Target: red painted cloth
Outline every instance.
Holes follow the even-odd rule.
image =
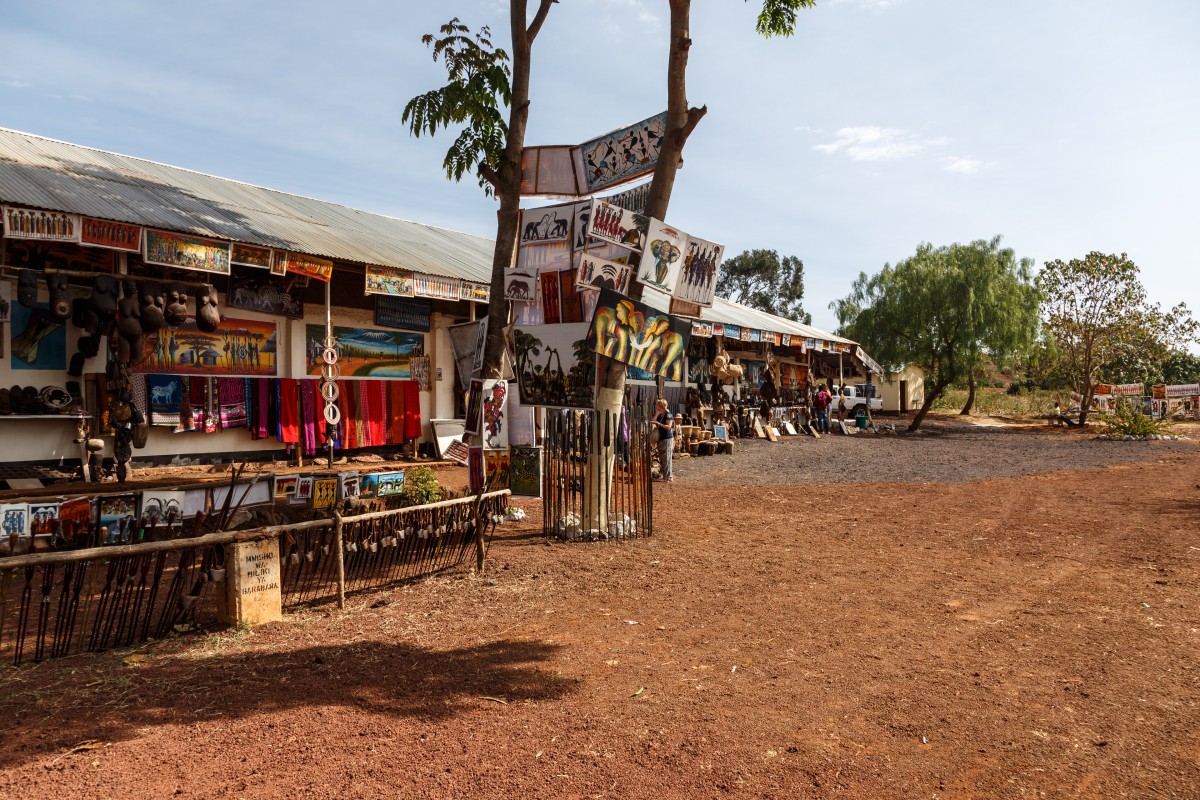
[[[300,442],[299,408],[298,381],[294,379],[282,379],[280,383],[280,406],[279,410],[280,426],[280,442],[287,444],[296,444]]]
[[[365,398],[364,416],[366,423],[369,446],[377,447],[386,444],[386,383],[381,380],[372,380],[367,382]]]
[[[353,400],[352,387],[354,381],[346,380],[338,380],[339,393],[338,406],[342,416],[341,428],[342,434],[341,438],[343,448],[350,449],[360,447],[353,419],[356,412],[356,406]]]
[[[388,440],[389,444],[402,444],[405,440],[404,435],[405,423],[404,419],[405,393],[402,382],[393,380],[387,382],[389,397],[388,421],[389,420]]]
[[[323,432],[324,420],[321,406],[317,401],[316,380],[303,380],[300,384],[299,390],[300,398],[300,419],[304,451],[305,455],[315,455],[319,446],[323,443]]]
[[[419,385],[417,381],[403,381],[405,402],[405,414],[404,437],[406,441],[421,437],[422,427],[420,405]]]

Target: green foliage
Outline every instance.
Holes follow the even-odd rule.
[[[1200,383],[1200,356],[1181,350],[1176,350],[1170,354],[1160,367],[1159,373],[1153,383],[1162,383],[1170,385]]]
[[[492,44],[489,27],[484,26],[472,37],[468,27],[455,18],[440,27],[440,38],[427,33],[421,41],[432,48],[434,61],[441,59],[447,71],[447,85],[412,98],[405,107],[402,118],[413,136],[434,135],[439,129],[463,126],[446,154],[443,165],[448,178],[458,182],[468,171],[477,172],[480,184],[489,196],[495,188],[488,176],[496,173],[504,161],[508,129],[504,113],[511,103],[511,76],[508,53]]]
[[[796,21],[796,13],[799,9],[810,8],[816,5],[815,0],[764,0],[756,25],[756,32],[765,37],[780,36],[789,37],[793,34]]]
[[[965,380],[980,367],[985,354],[999,364],[1028,348],[1037,334],[1039,294],[1030,279],[1030,260],[1018,261],[1011,249],[1000,247],[1000,236],[991,240],[937,247],[922,243],[914,255],[872,276],[861,273],[848,297],[830,304],[840,321],[840,333],[857,341],[887,368],[894,370],[913,363],[924,368],[928,388],[925,407],[910,427],[915,428],[941,392],[956,381]]]
[[[1086,420],[1094,384],[1102,379],[1117,382],[1135,382],[1150,379],[1155,366],[1165,361],[1172,348],[1178,348],[1195,339],[1196,325],[1184,303],[1164,312],[1158,304],[1150,304],[1138,277],[1139,269],[1124,253],[1118,256],[1093,251],[1082,259],[1047,262],[1037,281],[1045,299],[1043,309],[1047,329],[1053,335],[1061,354],[1063,369],[1070,377],[1074,389],[1084,397],[1080,420]]]
[[[429,466],[419,466],[405,472],[405,497],[407,505],[422,505],[440,501],[443,496],[443,491],[439,485],[435,473]]]
[[[803,310],[802,303],[804,292],[804,266],[801,260],[793,256],[780,257],[775,250],[756,249],[725,260],[722,264],[715,291],[718,296],[773,314],[806,324],[811,324],[811,315]]]
[[[1168,418],[1156,419],[1142,412],[1140,402],[1132,402],[1125,400],[1119,400],[1111,413],[1100,415],[1105,428],[1104,432],[1111,435],[1120,435],[1145,436],[1167,432],[1173,422]]]

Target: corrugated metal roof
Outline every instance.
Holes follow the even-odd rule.
[[[423,273],[489,283],[494,246],[492,240],[330,203],[140,159],[0,128],[0,201],[289,250],[335,259],[397,267]]]
[[[735,325],[784,334],[841,343],[858,344],[852,341],[812,327],[719,297],[715,297],[712,308],[701,308],[701,319],[710,322]],[[644,293],[642,301],[656,309],[664,312],[669,310],[669,296],[650,289]]]

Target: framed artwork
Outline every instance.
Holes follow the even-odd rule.
[[[410,358],[410,367],[411,379],[417,381],[419,386],[419,391],[429,391],[431,387],[431,364],[429,356],[414,356]]]
[[[556,271],[540,273],[543,317],[545,324],[555,324],[561,322],[559,280],[560,273]]]
[[[590,408],[594,406],[595,372],[595,355],[589,344],[588,323],[522,326],[514,327],[515,369],[521,406],[535,406]]]
[[[247,508],[272,504],[274,500],[274,490],[272,476],[268,474],[257,479],[250,479],[237,482],[232,487],[228,484],[212,486],[212,503],[215,511],[224,508],[228,499],[230,508]],[[232,491],[232,500],[229,499]]]
[[[335,476],[330,478],[318,478],[314,480],[313,485],[312,505],[314,509],[319,509],[330,508],[334,506],[337,500],[338,479]]]
[[[580,251],[586,248],[588,243],[588,224],[591,212],[591,204],[590,200],[575,203],[573,207],[572,244],[572,250]]]
[[[508,383],[502,380],[487,380],[482,382],[482,416],[481,427],[482,445],[485,450],[507,449],[509,445],[508,430],[507,407]]]
[[[303,292],[299,287],[294,285],[287,287],[282,279],[263,274],[260,278],[231,277],[225,300],[228,306],[267,314],[292,318],[299,318],[303,316]]]
[[[78,497],[63,501],[58,507],[58,518],[61,534],[66,539],[73,540],[79,537],[91,535],[94,516],[91,499],[87,497]]]
[[[505,277],[505,296],[507,300],[522,301],[532,301],[536,299],[537,292],[536,273],[517,271],[507,271]]]
[[[691,328],[690,321],[660,312],[645,304],[603,288],[600,295],[589,332],[589,342],[594,352],[672,381],[680,381],[683,376],[684,357],[690,340]]]
[[[589,253],[581,253],[576,275],[575,282],[579,289],[596,289],[607,288],[622,294],[628,293],[633,270],[628,264],[604,259]]]
[[[92,247],[98,247],[129,252],[142,253],[142,230],[141,226],[85,217],[81,217],[80,244]]]
[[[442,453],[443,457],[454,461],[462,465],[466,465],[469,457],[469,447],[459,439],[454,439],[444,449]]]
[[[355,498],[359,496],[360,492],[360,474],[356,471],[338,473],[338,495],[339,499]]]
[[[273,262],[273,252],[270,248],[234,242],[232,246],[231,263],[260,269],[271,270]]]
[[[7,538],[14,535],[22,537],[29,536],[31,532],[29,512],[29,505],[24,503],[6,504],[0,505],[0,533]]]
[[[704,307],[708,307],[712,305],[718,275],[724,252],[724,246],[712,242],[694,237],[688,237],[685,248],[683,263],[675,285],[674,296],[678,299]]]
[[[365,269],[365,283],[364,294],[369,295],[375,295],[399,297],[415,297],[415,289],[412,272],[391,267],[366,264]]]
[[[496,491],[509,488],[510,455],[508,450],[484,451],[485,461],[486,491]]]
[[[52,241],[78,242],[80,237],[80,219],[79,215],[61,212],[3,206],[4,234],[7,238]]]
[[[414,273],[413,279],[414,285],[414,292],[416,296],[455,301],[459,299],[461,288],[461,281],[458,279]]]
[[[111,544],[128,543],[134,539],[138,525],[140,493],[100,496],[97,500],[96,507],[97,511],[96,528],[100,544]]]
[[[587,236],[591,239],[614,244],[638,252],[643,251],[650,219],[644,215],[637,214],[599,199],[593,199],[589,217]]]
[[[642,282],[668,294],[672,294],[679,275],[684,251],[688,238],[686,234],[658,220],[651,219],[647,233],[646,244],[638,269],[637,279]]]
[[[575,323],[584,321],[581,300],[576,284],[577,270],[569,269],[559,273],[560,296],[561,294],[560,311],[561,321],[565,323]]]
[[[713,438],[718,441],[728,441],[728,431],[726,426],[721,424],[716,424],[713,428]]]
[[[405,489],[405,471],[390,471],[389,472],[373,473],[361,476],[359,488],[359,495],[365,497],[376,497],[385,498],[403,494]]]
[[[465,301],[481,303],[488,303],[490,298],[490,286],[487,284],[468,281],[463,280],[460,285],[460,292],[459,299]]]
[[[522,209],[520,235],[519,243],[521,247],[558,242],[569,242],[571,238],[571,226],[574,214],[574,203],[527,209]]]
[[[10,281],[5,278],[0,278],[0,324],[11,321],[12,301],[12,285]]]
[[[343,377],[395,378],[412,379],[410,362],[412,357],[424,355],[424,338],[423,334],[370,328],[354,328],[333,326],[333,334],[338,355],[338,363]],[[306,329],[306,375],[320,375],[323,363],[322,354],[324,350],[325,325],[307,324]]]
[[[325,282],[329,282],[331,278],[333,269],[333,262],[329,260],[310,255],[288,251],[275,252],[275,261],[283,261],[283,274],[295,274]]]
[[[55,524],[58,520],[59,510],[59,502],[49,502],[29,503],[29,518],[30,534],[35,535],[44,535],[53,533]]]
[[[310,476],[301,476],[297,482],[296,491],[293,500],[294,502],[306,504],[311,502],[313,496],[315,479]]]
[[[10,303],[10,365],[13,370],[48,370],[62,372],[66,370],[66,328],[64,323],[57,320],[52,316],[47,303],[38,303],[32,308]]]
[[[510,449],[509,488],[514,496],[540,497],[542,480],[542,447],[514,447]]]
[[[274,501],[277,503],[290,503],[295,496],[299,479],[299,475],[276,475],[274,485]]]
[[[132,372],[146,374],[214,376],[221,375],[274,376],[277,370],[277,326],[275,322],[224,317],[215,332],[210,333],[199,330],[194,319],[190,317],[176,329],[166,328],[144,337],[142,358],[132,366]]]
[[[153,531],[161,527],[167,530],[181,528],[184,515],[185,492],[169,490],[149,490],[142,493],[140,514],[141,526]]]
[[[147,229],[144,233],[144,248],[143,259],[145,263],[215,274],[230,275],[231,242]]]

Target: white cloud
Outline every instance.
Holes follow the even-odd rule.
[[[827,154],[842,153],[853,161],[867,161],[890,160],[911,157],[919,152],[931,142],[922,140],[911,132],[898,129],[884,128],[877,126],[843,127],[837,131],[837,138],[832,142],[815,145],[814,149]]]
[[[974,159],[959,157],[950,157],[944,169],[945,171],[966,174],[972,174],[978,172],[981,167],[985,166],[984,162]]]
[[[4,85],[10,88],[19,89],[23,89],[30,88],[31,84],[15,79],[8,79],[4,81]]]

